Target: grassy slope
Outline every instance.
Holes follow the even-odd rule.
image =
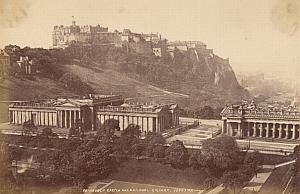
[[[71,72],[81,78],[84,82],[88,84],[98,93],[108,93],[121,94],[128,98],[135,98],[141,101],[150,101],[169,102],[174,101],[178,102],[182,99],[188,99],[188,97],[180,94],[172,93],[168,92],[156,87],[137,81],[134,79],[130,78],[125,75],[109,69],[101,69],[98,67],[97,69],[93,68],[93,69],[86,67],[75,65],[69,65],[65,66],[65,70]]]
[[[74,94],[65,90],[62,85],[57,82],[50,79],[40,77],[36,77],[35,80],[29,80],[31,79],[9,77],[0,83],[0,101],[15,100],[30,100],[36,98],[51,98],[59,96],[74,95]],[[0,103],[0,122],[6,122],[8,118],[7,117],[7,111],[9,103]]]

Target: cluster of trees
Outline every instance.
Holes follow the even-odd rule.
[[[36,157],[38,162],[41,163],[39,169],[27,175],[32,177],[42,184],[57,184],[66,183],[80,187],[85,187],[92,181],[106,178],[110,174],[118,169],[118,166],[129,158],[142,159],[148,159],[170,165],[174,168],[179,169],[191,168],[196,169],[202,169],[207,172],[208,177],[204,182],[204,186],[210,188],[217,185],[222,181],[227,188],[235,190],[243,186],[258,170],[258,166],[262,164],[262,157],[256,152],[241,154],[234,139],[228,136],[223,136],[203,141],[201,150],[188,150],[181,141],[178,140],[171,142],[170,146],[166,146],[165,140],[161,134],[148,132],[143,140],[141,137],[140,126],[131,124],[117,136],[119,129],[119,124],[117,120],[109,119],[104,122],[95,134],[77,134],[78,138],[73,138],[66,140],[57,141],[57,137],[50,128],[45,128],[35,137],[27,138],[28,145],[47,148],[56,148],[38,152]],[[20,154],[16,151],[14,155],[15,160]]]
[[[203,107],[198,109],[199,110],[190,110],[182,109],[181,112],[181,116],[186,117],[190,117],[204,119],[220,119],[220,114],[222,110],[222,108],[213,108],[210,106],[207,105]]]
[[[22,70],[16,62],[19,60],[20,56],[28,56],[31,61],[35,64],[38,71],[40,75],[52,79],[57,80],[62,83],[65,88],[75,93],[90,93],[94,91],[89,85],[85,83],[78,77],[68,72],[65,72],[61,65],[68,64],[72,64],[73,60],[72,52],[66,48],[66,50],[60,49],[52,49],[34,48],[26,47],[22,48],[16,45],[7,45],[4,49],[10,57],[11,64],[8,69],[8,73],[13,76],[18,75],[18,76],[22,75]]]
[[[7,145],[5,142],[6,142],[5,137],[1,135],[0,138],[0,183],[0,193],[10,193],[15,194],[20,193],[20,189],[17,185],[16,181],[9,166],[11,165],[12,157],[12,151]]]
[[[241,154],[234,139],[228,136],[224,136],[213,139],[209,139],[204,141],[202,145],[202,149],[194,152],[190,155],[189,160],[189,165],[197,169],[201,168],[205,168],[211,176],[206,179],[204,184],[207,188],[214,187],[218,183],[218,179],[222,178],[221,179],[225,187],[232,189],[236,190],[235,189],[243,186],[258,170],[258,166],[262,164],[263,159],[259,153],[255,152],[250,152],[245,155]]]

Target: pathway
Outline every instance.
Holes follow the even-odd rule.
[[[224,188],[223,184],[221,184],[219,185],[206,193],[207,194],[216,194],[221,192],[221,190],[222,192]]]
[[[259,192],[264,183],[266,182],[269,177],[272,173],[273,169],[288,165],[296,162],[296,160],[291,160],[293,161],[290,161],[275,165],[263,165],[261,169],[259,171],[249,182],[242,190],[242,192],[246,193],[250,191],[251,192]]]

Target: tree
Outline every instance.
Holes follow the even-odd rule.
[[[17,186],[13,177],[13,175],[11,169],[9,169],[10,164],[11,166],[12,159],[11,155],[10,155],[8,146],[2,141],[1,140],[0,159],[0,193],[3,194],[9,193],[16,194],[21,193],[21,192]]]
[[[226,188],[228,188],[232,189],[234,194],[236,193],[236,189],[239,188],[240,188],[248,181],[248,177],[247,174],[244,173],[244,170],[236,170],[234,171],[228,171],[225,173],[224,173],[222,178],[223,184]]]
[[[97,135],[101,137],[105,136],[111,138],[113,137],[116,130],[120,130],[119,123],[119,121],[114,119],[107,119],[107,121],[106,119],[102,125],[101,126],[99,130],[98,128]]]
[[[202,118],[203,119],[213,119],[214,117],[214,109],[212,107],[208,106],[204,106],[204,107],[200,109],[201,110],[196,113],[198,117]]]
[[[43,128],[41,133],[40,136],[43,137],[53,138],[54,137],[58,137],[58,135],[52,131],[53,130],[49,127],[44,127],[46,128]]]
[[[204,188],[207,189],[207,190],[217,186],[218,184],[218,179],[217,179],[213,177],[209,177],[205,179],[203,183]]]
[[[35,132],[37,131],[37,127],[36,127],[31,119],[29,120],[24,122],[22,128],[22,136],[24,132],[25,135],[30,135]]]
[[[236,168],[238,160],[238,154],[239,150],[236,142],[232,137],[226,136],[222,136],[214,139],[210,139],[206,140],[203,142],[201,152],[203,157],[204,163],[205,166],[210,168],[211,169],[216,169],[216,172],[222,173],[222,171],[228,170]]]
[[[69,131],[69,135],[77,137],[83,137],[85,132],[86,130],[87,132],[87,127],[85,123],[83,123],[81,119],[76,119],[74,123],[74,125],[72,125]]]
[[[247,152],[244,159],[244,164],[248,166],[253,174],[258,172],[259,165],[262,165],[263,161],[263,157],[259,154],[260,153],[256,151],[254,152]]]
[[[103,179],[113,171],[114,171],[116,167],[114,158],[111,156],[112,150],[104,144],[97,141],[85,141],[79,146],[73,154],[73,169],[72,171],[74,175],[74,181],[77,183],[82,183],[83,180],[89,182],[96,178],[99,179]]]
[[[141,127],[135,124],[129,124],[127,128],[125,129],[124,130],[122,134],[121,135],[121,136],[125,136],[129,137],[133,139],[139,139],[141,134],[140,128]]]
[[[179,168],[181,169],[186,167],[188,163],[188,158],[189,158],[187,149],[185,147],[183,144],[183,142],[178,140],[176,140],[171,143],[170,147],[166,149],[166,151],[165,156],[168,162],[175,168]]]
[[[142,157],[142,155],[145,150],[146,145],[143,143],[136,143],[138,144],[134,144],[131,148],[131,152],[133,155],[133,156],[137,157],[138,160],[141,155]]]
[[[156,157],[158,157],[165,154],[160,153],[160,150],[164,149],[162,148],[165,143],[165,139],[164,138],[160,133],[148,132],[144,140],[147,145],[146,152],[147,156],[151,157],[154,156],[154,149],[156,153]],[[157,148],[158,147],[160,148]]]
[[[165,152],[166,148],[165,146],[160,144],[161,145],[156,145],[153,149],[152,151],[153,155],[154,158],[157,159],[161,159],[165,157]]]

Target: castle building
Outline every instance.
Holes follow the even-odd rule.
[[[233,105],[227,106],[222,110],[221,114],[223,123],[222,126],[222,133],[232,136],[239,137],[249,137],[272,138],[285,139],[300,140],[300,115],[298,110],[295,106],[283,107],[278,108],[270,105],[265,107],[259,107],[253,103],[245,103],[245,102],[239,105]]]
[[[127,47],[127,49],[138,53],[154,53],[154,55],[159,56],[163,54],[167,47],[166,45],[167,43],[166,39],[162,40],[161,35],[152,33],[149,34],[137,33],[132,32],[128,29],[124,29],[122,33],[116,30],[112,32],[108,31],[108,27],[103,27],[99,25],[95,26],[88,25],[82,26],[78,26],[73,19],[72,24],[73,25],[67,26],[62,25],[58,26],[54,26],[52,33],[53,48],[65,48],[74,43],[88,44],[109,45],[113,45],[117,47]],[[156,48],[153,51],[152,48]]]
[[[110,119],[115,119],[119,121],[120,129],[123,130],[131,123],[139,125],[142,132],[154,131],[159,132],[165,129],[170,128],[179,124],[178,109],[177,105],[172,104],[168,105],[132,105],[124,104],[124,99],[118,95],[91,95],[81,98],[77,97],[65,98],[61,98],[46,100],[13,103],[9,107],[9,123],[13,125],[21,125],[25,122],[31,121],[37,126],[48,126],[58,128],[70,128],[75,127],[76,123],[80,122],[87,129],[95,130],[101,127],[105,120]]]

